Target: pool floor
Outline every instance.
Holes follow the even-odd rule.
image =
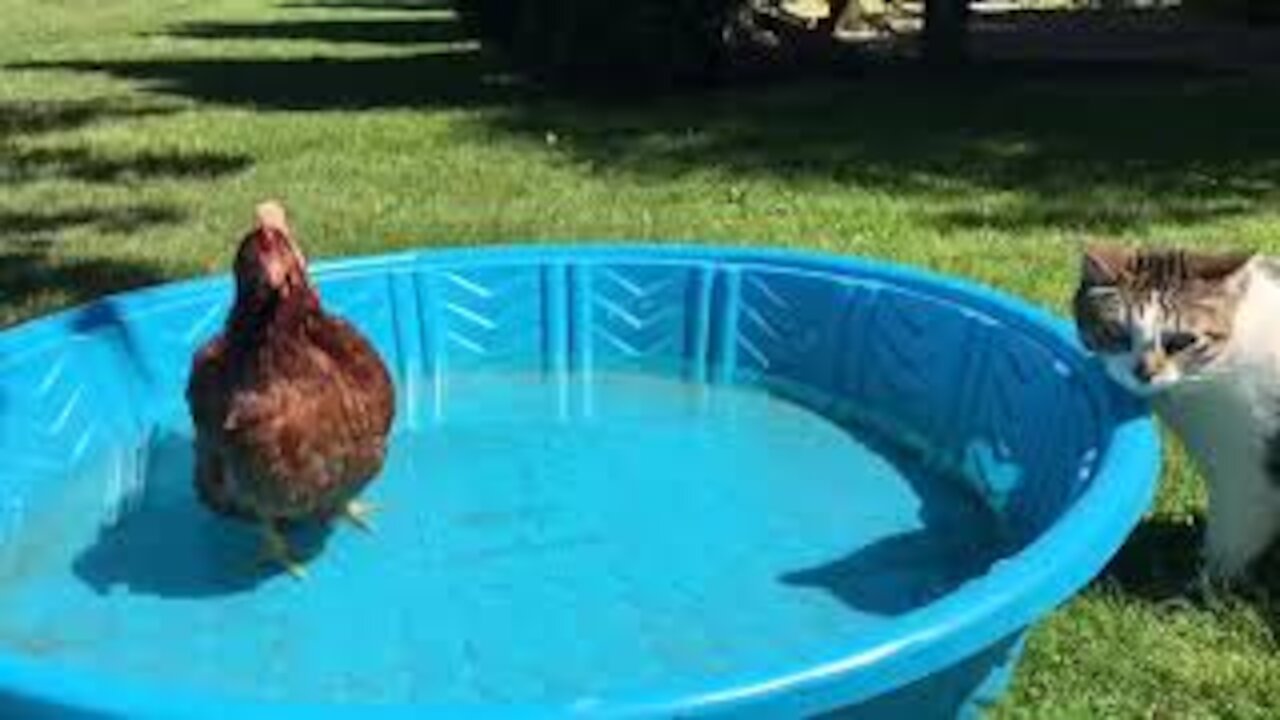
[[[595,376],[587,383],[545,383],[532,375],[450,379],[448,414],[394,436],[385,472],[364,495],[378,505],[373,535],[346,525],[298,536],[298,545],[316,550],[306,581],[253,569],[258,537],[252,527],[213,516],[196,502],[191,486],[190,427],[181,404],[136,447],[118,449],[28,510],[25,531],[0,551],[0,648],[105,673],[249,698],[327,701],[551,701],[655,687],[754,670],[802,666],[979,575],[1002,550],[997,527],[984,507],[945,478],[933,477],[879,444],[798,405],[750,389],[712,389],[637,375]]]

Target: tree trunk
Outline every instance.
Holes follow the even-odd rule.
[[[829,17],[821,24],[818,30],[829,37],[833,34],[838,22],[843,15],[847,7],[857,0],[831,0],[830,5],[831,9]]]
[[[923,33],[923,57],[928,64],[941,66],[951,65],[963,62],[967,54],[967,36],[968,0],[925,0],[925,19]]]

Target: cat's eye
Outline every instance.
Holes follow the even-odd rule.
[[[1197,344],[1198,340],[1196,334],[1185,332],[1172,332],[1161,335],[1161,345],[1166,353],[1172,355],[1180,353],[1192,347]]]
[[[1112,349],[1124,348],[1129,342],[1129,330],[1125,323],[1113,322],[1102,322],[1094,327],[1094,333],[1097,344],[1105,348]]]

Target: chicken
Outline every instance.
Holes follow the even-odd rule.
[[[195,486],[199,500],[216,513],[258,523],[264,539],[260,559],[278,563],[299,579],[306,573],[282,533],[290,524],[306,521],[329,522],[343,516],[367,531],[371,506],[354,499],[382,469],[395,408],[391,376],[371,344],[349,323],[325,312],[309,278],[305,259],[291,236],[281,204],[266,201],[257,207],[255,227],[242,239],[234,262],[235,300],[222,332],[196,351],[185,395],[195,430]]]

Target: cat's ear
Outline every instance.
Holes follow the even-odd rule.
[[[1189,254],[1187,258],[1188,269],[1196,277],[1207,282],[1221,282],[1230,278],[1244,268],[1256,254],[1252,252],[1230,252],[1226,253],[1197,253]]]
[[[1091,243],[1084,246],[1082,256],[1082,277],[1087,284],[1098,285],[1117,285],[1134,252],[1122,247],[1112,245]]]

